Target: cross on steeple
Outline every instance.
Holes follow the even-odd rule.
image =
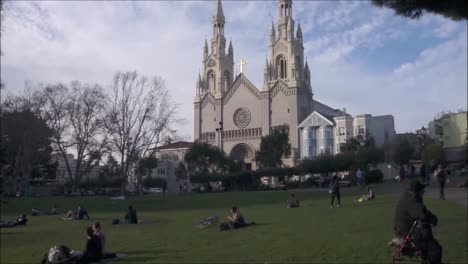
[[[244,73],[243,72],[244,65],[248,64],[245,62],[247,61],[245,61],[242,59],[241,59],[239,64],[238,64],[240,68],[240,73]]]

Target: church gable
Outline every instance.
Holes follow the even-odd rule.
[[[223,99],[223,104],[227,104],[231,99],[231,98],[237,91],[240,87],[246,88],[250,93],[258,99],[260,99],[260,93],[258,89],[242,74],[240,74],[236,79],[233,85],[226,94],[224,98]]]
[[[211,93],[206,93],[201,102],[201,108],[204,108],[208,102],[209,103],[213,106],[215,105],[215,99]]]
[[[283,94],[288,96],[291,95],[295,94],[295,90],[289,89],[289,87],[282,81],[280,80],[276,82],[271,89],[271,98],[273,98],[281,91]]]

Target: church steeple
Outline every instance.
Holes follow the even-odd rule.
[[[225,54],[225,43],[226,41],[224,35],[225,18],[222,7],[222,4],[220,0],[215,1],[215,12],[213,16],[212,22],[213,26],[212,47],[212,51],[215,55],[220,56],[224,56]]]
[[[279,36],[280,38],[284,38],[286,39],[288,34],[287,30],[287,26],[289,18],[292,17],[292,7],[293,1],[291,0],[278,0],[278,10],[279,16],[278,26]]]
[[[291,16],[289,16],[287,24],[287,39],[290,41],[294,40],[294,21]]]
[[[231,41],[226,55],[226,41],[224,29],[225,25],[225,17],[224,15],[221,0],[215,1],[214,13],[212,17],[212,23],[213,29],[211,41],[211,50],[209,50],[206,38],[203,53],[203,70],[198,82],[201,87],[201,93],[209,92],[217,99],[222,98],[223,94],[230,88],[233,82],[234,58],[234,49]]]
[[[233,49],[232,40],[230,40],[228,51],[229,56],[230,56],[232,59],[234,54],[233,53]]]
[[[209,52],[207,40],[205,37],[205,42],[203,55],[203,59],[206,60],[208,56]]]
[[[303,35],[302,30],[300,24],[301,23],[298,23],[298,27],[296,35],[296,37],[302,41]]]
[[[216,23],[223,24],[224,26],[225,22],[225,17],[223,12],[221,0],[217,0],[216,2],[215,13],[213,16],[213,24]]]
[[[273,21],[272,21],[271,25],[270,34],[270,45],[274,45],[274,43],[276,40],[276,33]]]

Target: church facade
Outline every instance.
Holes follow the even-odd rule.
[[[269,35],[268,56],[265,61],[263,81],[262,87],[257,87],[241,72],[234,77],[234,47],[230,42],[226,52],[225,21],[221,0],[217,0],[215,4],[215,9],[212,21],[212,34],[210,46],[206,40],[203,51],[202,70],[198,78],[194,103],[194,140],[205,142],[215,145],[224,150],[232,159],[244,161],[247,167],[256,168],[255,159],[255,152],[259,150],[261,138],[279,127],[286,127],[289,134],[289,138],[292,149],[292,155],[282,161],[287,165],[293,165],[300,157],[300,132],[298,126],[302,121],[314,111],[316,103],[331,115],[339,115],[341,111],[328,107],[313,100],[313,93],[311,85],[311,76],[308,64],[304,59],[303,33],[299,24],[296,28],[293,16],[293,0],[278,0],[278,20],[276,24],[272,23]]]

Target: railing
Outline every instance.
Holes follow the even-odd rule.
[[[254,138],[261,137],[262,135],[262,129],[260,128],[251,128],[249,129],[243,129],[237,130],[223,131],[222,136],[224,140],[231,140],[245,138]]]

